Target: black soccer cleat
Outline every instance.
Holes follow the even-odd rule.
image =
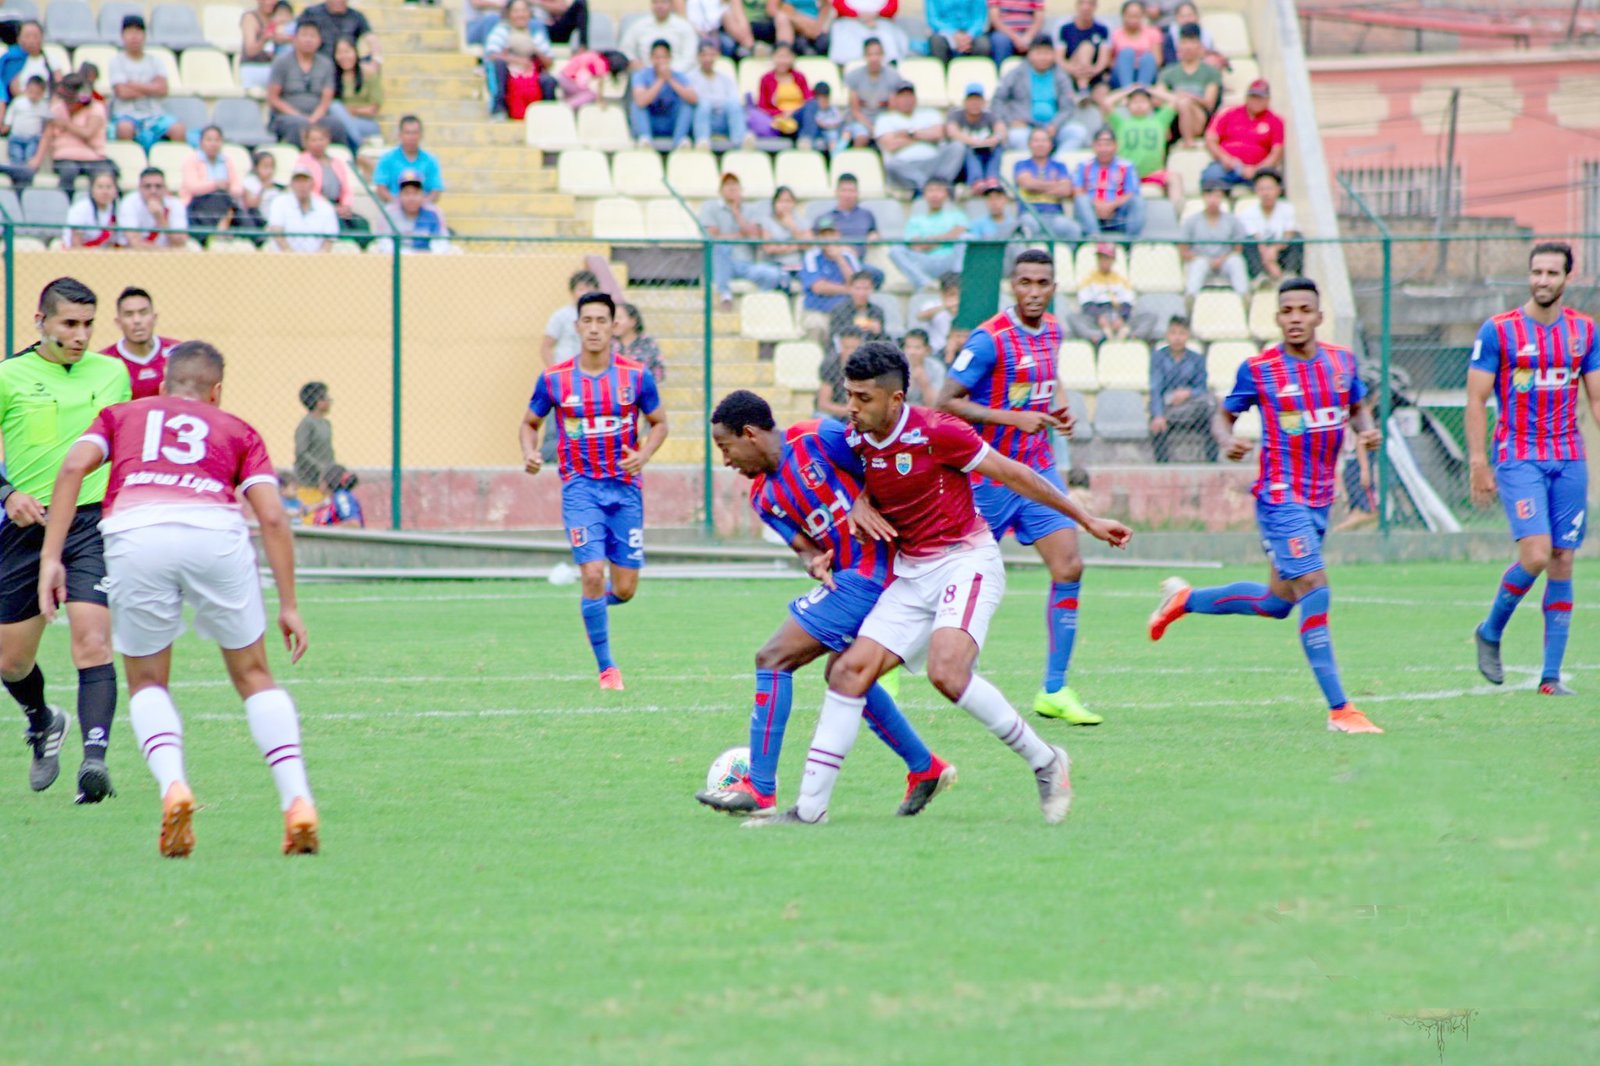
[[[906,794],[896,813],[899,817],[910,817],[920,814],[936,796],[956,783],[957,769],[933,754],[928,770],[920,774],[908,773]]]
[[[25,731],[24,738],[33,751],[29,772],[29,784],[33,791],[42,791],[49,788],[59,776],[59,752],[71,721],[64,713],[54,708],[50,708],[53,717],[50,725],[41,731]]]
[[[80,767],[77,779],[78,793],[74,801],[78,804],[96,804],[115,794],[108,768],[104,760],[86,758]]]
[[[1486,680],[1495,685],[1503,685],[1504,675],[1501,658],[1501,643],[1489,640],[1483,635],[1481,625],[1474,632],[1477,654],[1477,663],[1479,671]]]

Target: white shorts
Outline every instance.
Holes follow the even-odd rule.
[[[252,645],[265,632],[265,615],[256,558],[247,529],[218,530],[165,522],[106,534],[104,553],[108,578],[114,650],[121,655],[148,656],[169,647],[184,631],[183,606],[186,600],[194,609],[196,634],[232,651]]]
[[[968,632],[981,651],[991,620],[1005,592],[1005,572],[998,545],[992,543],[978,548],[962,550],[935,560],[920,563],[897,558],[895,564],[896,576],[863,623],[858,636],[872,640],[901,658],[910,670],[920,672],[925,664],[928,646],[935,629],[954,628]]]

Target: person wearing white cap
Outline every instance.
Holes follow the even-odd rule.
[[[274,199],[269,210],[267,228],[271,238],[268,248],[272,250],[311,253],[326,251],[332,238],[339,234],[338,215],[329,201],[313,191],[313,175],[308,164],[297,161],[291,171],[289,192]]]

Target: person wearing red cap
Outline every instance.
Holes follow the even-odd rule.
[[[1229,185],[1250,184],[1261,169],[1281,169],[1284,152],[1285,133],[1282,119],[1270,110],[1270,85],[1265,79],[1256,79],[1248,88],[1245,103],[1228,108],[1219,113],[1206,132],[1206,144],[1214,160],[1202,174],[1202,181],[1223,181]]]

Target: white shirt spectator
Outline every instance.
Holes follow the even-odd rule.
[[[555,342],[553,356],[554,362],[560,362],[574,357],[581,352],[581,342],[576,329],[578,315],[575,303],[566,303],[550,315],[543,335],[554,338]]]
[[[865,40],[877,38],[882,43],[886,64],[894,64],[911,54],[909,41],[904,31],[889,19],[878,18],[871,25],[861,19],[841,18],[834,21],[829,30],[829,42],[828,58],[841,67],[862,60]]]
[[[117,85],[131,82],[144,84],[167,76],[167,70],[164,64],[146,52],[137,60],[130,58],[125,51],[118,51],[109,61],[107,74],[113,93],[109,102],[113,115],[142,119],[154,118],[164,114],[158,97],[145,96],[130,100],[124,100],[116,97],[114,91]]]
[[[5,116],[11,127],[11,137],[21,139],[33,139],[41,137],[44,126],[51,118],[50,104],[47,98],[36,102],[25,96],[20,96],[11,102]]]
[[[1241,205],[1234,215],[1239,220],[1248,236],[1256,239],[1272,241],[1282,240],[1289,232],[1298,232],[1296,214],[1293,204],[1281,198],[1276,204],[1270,216],[1264,215],[1259,202],[1252,202]]]
[[[917,107],[908,115],[892,109],[882,110],[875,120],[873,134],[877,139],[891,132],[905,132],[912,133],[932,127],[944,125],[944,116],[939,110],[929,107]],[[917,140],[889,154],[888,158],[898,161],[909,162],[928,160],[937,156],[939,150],[935,142]]]
[[[685,17],[700,37],[715,37],[720,33],[723,20],[729,10],[729,5],[721,0],[687,0],[685,7]]]
[[[102,210],[88,196],[80,198],[71,204],[66,216],[62,237],[63,246],[69,248],[102,248],[123,247],[127,245],[127,234],[120,232],[111,232],[111,227],[122,225],[119,206],[114,203],[110,208]]]
[[[275,184],[264,189],[261,179],[257,174],[252,171],[244,176],[242,180],[243,187],[251,196],[259,197],[260,210],[264,218],[270,211],[271,205],[275,199],[287,190]]]
[[[714,70],[711,76],[704,75],[697,65],[685,78],[686,84],[696,92],[698,99],[697,106],[707,106],[728,108],[745,103],[736,80],[725,72]]]
[[[149,208],[137,190],[124,196],[119,211],[123,225],[136,230],[164,231],[187,230],[189,226],[186,207],[177,197],[169,195],[164,198],[168,219],[164,225],[158,225]],[[132,247],[171,247],[170,233],[162,232],[153,234],[137,232],[125,234]]]
[[[695,68],[699,36],[688,20],[676,14],[669,14],[665,20],[659,23],[648,17],[634,22],[623,36],[618,49],[631,59],[648,65],[650,49],[655,41],[664,40],[670,45],[672,56],[671,68],[681,74],[687,74]]]
[[[309,209],[302,211],[299,201],[292,192],[284,192],[274,198],[268,211],[267,224],[270,229],[277,229],[292,235],[284,238],[289,250],[297,252],[317,252],[322,250],[322,237],[335,238],[340,232],[337,214],[329,201],[317,194],[311,195]]]

